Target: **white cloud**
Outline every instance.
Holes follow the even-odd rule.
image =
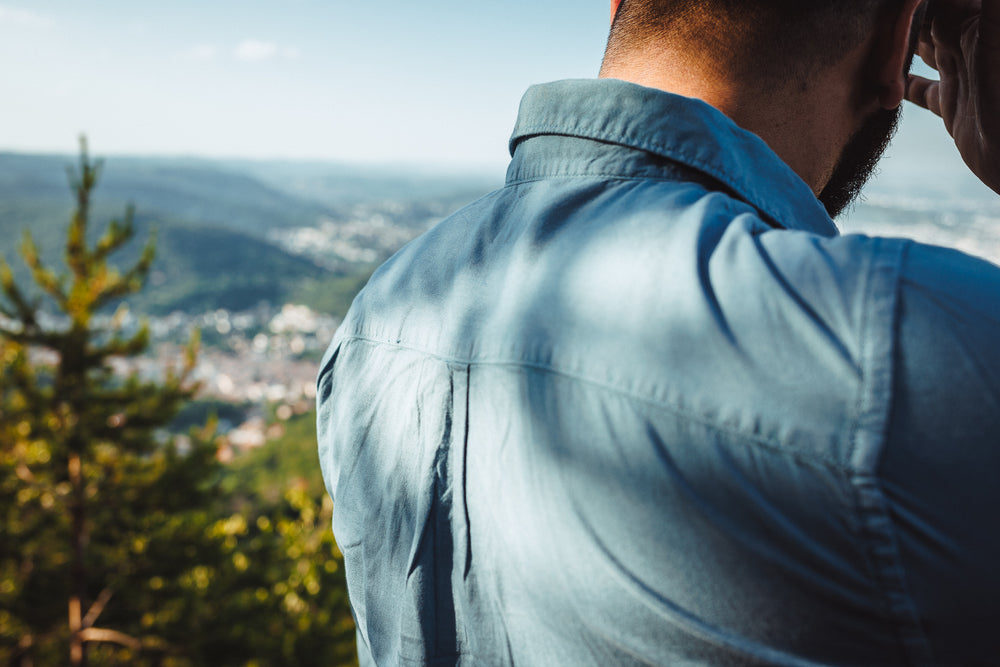
[[[201,44],[192,47],[182,52],[181,57],[186,60],[201,62],[208,62],[215,59],[219,51],[218,47],[212,44]]]
[[[5,25],[27,27],[49,27],[52,23],[51,19],[47,16],[42,14],[4,4],[0,4],[0,26]]]
[[[246,62],[260,62],[269,60],[278,55],[279,51],[278,45],[272,42],[253,39],[246,39],[237,45],[233,53],[234,57],[238,60]]]

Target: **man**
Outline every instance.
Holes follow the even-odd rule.
[[[919,0],[625,0],[616,12],[600,80],[560,82],[530,89],[521,104],[506,185],[443,222],[388,261],[358,297],[323,361],[318,381],[320,459],[335,504],[334,531],[344,556],[363,664],[592,665],[956,665],[993,664],[1000,653],[1000,532],[994,516],[1000,503],[1000,268],[960,253],[900,240],[839,236],[831,218],[852,200],[887,140],[903,97],[939,113],[973,173],[1000,193],[1000,0],[947,0],[924,8]],[[906,76],[914,39],[941,82]]]

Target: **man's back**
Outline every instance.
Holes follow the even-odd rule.
[[[344,556],[363,651],[381,663],[575,664],[883,664],[970,663],[996,652],[986,623],[1000,614],[1000,582],[993,570],[1000,542],[988,521],[996,501],[982,505],[983,477],[999,469],[992,435],[1000,425],[1000,353],[987,344],[1000,334],[1000,316],[977,297],[1000,291],[1000,269],[957,254],[898,241],[836,236],[836,230],[807,187],[760,141],[702,103],[615,81],[558,83],[531,91],[522,104],[507,185],[440,224],[381,267],[355,304],[325,358],[319,381],[321,462],[335,505],[334,530]],[[978,485],[978,507],[962,505],[962,479]],[[971,410],[977,419],[962,433],[956,410]],[[971,605],[983,612],[977,619],[951,613]]]

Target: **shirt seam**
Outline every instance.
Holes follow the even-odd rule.
[[[544,363],[529,361],[479,358],[474,359],[442,354],[411,345],[370,337],[363,334],[356,333],[343,336],[338,342],[339,347],[352,340],[370,343],[378,346],[417,352],[444,362],[466,365],[470,367],[481,366],[506,366],[534,369],[571,379],[627,397],[650,406],[668,410],[681,417],[685,418],[721,433],[737,436],[776,453],[785,455],[802,464],[816,466],[823,466],[827,469],[851,476],[857,473],[853,468],[823,456],[810,455],[783,447],[767,439],[739,430],[723,426],[676,404],[654,398],[577,373],[553,367]],[[332,372],[332,368],[328,368],[325,372]]]
[[[763,216],[773,221],[783,228],[787,226],[781,222],[780,217],[771,212],[770,199],[751,183],[734,177],[731,173],[699,158],[681,146],[658,143],[647,139],[640,139],[624,133],[615,136],[603,135],[587,127],[574,127],[551,124],[532,125],[520,131],[515,140],[517,144],[534,136],[547,135],[567,136],[615,144],[636,150],[644,151],[674,161],[701,172],[717,180],[761,212]]]
[[[564,178],[568,179],[575,178],[589,177],[625,181],[635,181],[640,182],[651,181],[682,184],[686,185],[693,184],[706,189],[696,182],[683,180],[675,178],[651,176],[628,176],[615,172],[581,172],[577,173],[553,174],[540,174],[506,182],[505,187],[510,187],[542,181]]]
[[[519,133],[516,141],[520,142],[533,136],[552,134],[570,136],[616,144],[654,154],[680,163],[708,174],[741,194],[745,191],[756,199],[759,195],[756,188],[741,181],[737,183],[731,175],[707,162],[702,160],[680,147],[655,142],[648,139],[638,139],[625,133],[612,138],[599,135],[590,128],[562,126],[553,124],[542,124],[529,127]]]
[[[698,188],[707,194],[719,194],[725,198],[725,212],[732,212],[734,216],[751,213],[748,211],[740,211],[736,202],[751,209],[756,218],[772,229],[786,229],[781,222],[777,220],[753,203],[742,198],[737,191],[714,190],[696,181],[678,179],[674,178],[650,176],[626,176],[614,173],[582,172],[578,173],[551,175],[543,175],[510,181],[505,184],[504,188],[513,188],[536,182],[560,179],[568,179],[592,177],[596,179],[603,179],[602,182],[614,181],[643,183],[647,182],[668,183],[675,183]]]
[[[894,525],[888,511],[888,505],[876,470],[888,441],[891,407],[894,398],[896,337],[899,313],[899,295],[902,263],[912,242],[896,243],[891,256],[894,262],[887,261],[890,256],[880,241],[879,251],[868,276],[860,330],[862,374],[851,437],[851,457],[853,473],[850,478],[855,494],[863,547],[867,565],[873,575],[907,662],[914,665],[934,664],[931,649],[906,583],[906,571],[901,561]],[[885,278],[879,274],[887,269],[893,269],[891,288],[887,291],[889,302],[888,331],[882,332],[871,331],[876,323],[882,319],[873,316],[873,304]],[[860,466],[858,449],[862,436],[873,430],[870,425],[862,426],[864,415],[878,408],[880,422],[876,441],[867,445],[877,449],[877,454]],[[873,395],[879,395],[878,388],[872,391],[874,383],[882,383],[884,400],[879,401],[879,408],[870,405]],[[887,336],[887,350],[875,350],[872,341],[879,335]],[[882,360],[889,368],[876,378],[874,365]]]

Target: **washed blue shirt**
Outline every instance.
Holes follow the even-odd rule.
[[[334,503],[334,533],[343,552],[363,663],[453,665],[870,665],[993,664],[1000,653],[1000,446],[1000,268],[958,252],[905,241],[840,234],[808,187],[759,139],[702,102],[614,80],[560,82],[531,88],[521,102],[506,185],[441,222],[382,265],[356,300],[323,360],[318,383],[319,456]]]

